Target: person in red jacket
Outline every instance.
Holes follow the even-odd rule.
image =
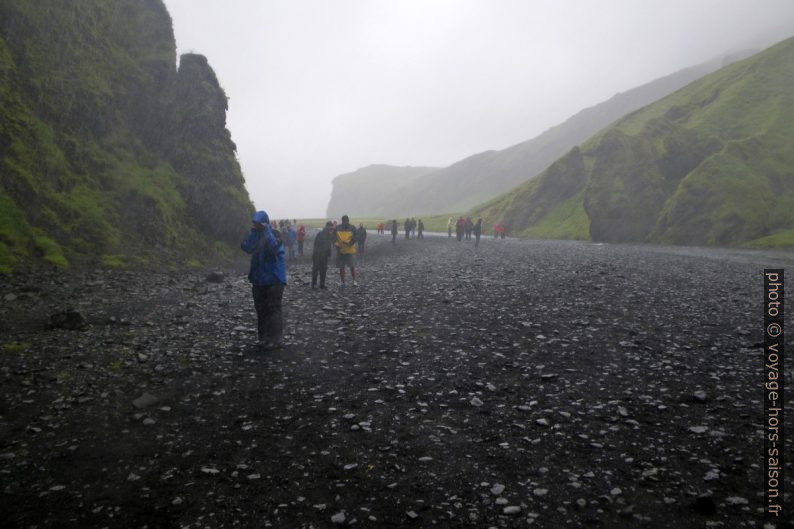
[[[303,253],[304,242],[306,235],[306,229],[304,225],[300,225],[297,231],[298,255],[302,257]]]
[[[463,238],[465,226],[465,220],[461,215],[456,223],[456,233],[457,241],[459,241],[460,242]]]

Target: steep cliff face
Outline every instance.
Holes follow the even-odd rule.
[[[182,266],[187,260],[194,264],[230,251],[239,233],[230,227],[243,225],[252,208],[225,122],[226,98],[205,58],[195,55],[184,56],[177,71],[175,42],[170,18],[161,0],[76,0],[71,2],[6,0],[0,4],[0,254],[0,271],[35,263],[121,266],[130,265]]]
[[[235,155],[236,147],[225,125],[227,106],[227,99],[205,57],[199,55],[187,54],[181,56],[179,69],[172,93],[169,131],[172,136],[166,156],[178,173],[190,176],[190,180],[179,188],[186,201],[189,213],[201,231],[221,240],[234,241],[239,237],[241,227],[240,218],[245,219],[251,208],[241,171]]]
[[[658,101],[617,121],[559,160],[534,180],[473,211],[490,222],[506,222],[513,233],[542,237],[586,239],[615,242],[649,242],[692,245],[794,247],[794,85],[794,37],[748,59],[719,70]]]
[[[408,214],[406,206],[402,199],[405,194],[411,192],[427,178],[432,178],[432,174],[439,168],[427,167],[398,167],[380,164],[376,164],[334,178],[331,197],[327,210],[327,217],[337,218],[345,214],[361,217],[397,217]]]

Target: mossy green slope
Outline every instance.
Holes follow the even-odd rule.
[[[741,52],[687,68],[618,94],[594,106],[582,110],[560,124],[551,128],[534,138],[503,150],[482,152],[468,157],[449,166],[422,174],[420,178],[396,177],[394,172],[407,169],[384,166],[373,166],[335,178],[328,210],[330,215],[339,212],[338,205],[344,204],[343,209],[352,214],[393,216],[438,214],[442,212],[461,212],[489,200],[540,174],[543,170],[575,146],[580,144],[599,131],[624,116],[666,96],[726,64],[746,57],[748,52]]]
[[[539,177],[471,212],[492,222],[505,222],[513,233],[542,237],[586,239],[617,242],[649,242],[692,245],[754,245],[763,246],[788,245],[794,224],[794,43],[791,38],[750,58],[721,69],[644,108],[629,115],[599,133],[548,168]]]
[[[161,0],[76,0],[72,2],[7,0],[0,4],[0,206],[0,272],[27,265],[179,266],[187,260],[206,261],[232,251],[238,234],[230,228],[241,225],[252,208],[225,122],[226,98],[205,58],[195,55],[184,55],[177,71],[175,42],[170,18]]]

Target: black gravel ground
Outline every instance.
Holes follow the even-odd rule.
[[[310,290],[310,260],[293,262],[285,297],[290,345],[279,351],[261,352],[255,346],[253,304],[244,273],[228,271],[220,283],[208,282],[205,273],[165,274],[99,271],[68,275],[15,276],[4,278],[0,290],[0,474],[2,527],[252,527],[454,527],[753,528],[790,527],[764,523],[762,267],[792,267],[793,254],[483,239],[479,248],[442,237],[405,241],[371,235],[360,265],[361,286],[342,289],[332,270],[328,291]],[[50,315],[69,308],[80,314],[55,320],[56,328],[45,329]],[[788,491],[794,471],[788,464]]]

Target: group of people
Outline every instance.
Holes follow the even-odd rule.
[[[423,222],[420,218],[418,221],[412,217],[410,218],[406,218],[403,224],[406,239],[414,238],[423,238],[424,226]]]
[[[413,218],[406,218],[403,224],[405,235],[405,239],[409,239],[413,237],[418,238],[424,238],[424,224],[421,219],[417,220]],[[384,223],[382,222],[377,224],[376,229],[378,235],[384,235],[387,226],[392,236],[392,243],[396,244],[397,236],[399,232],[399,225],[397,219],[393,219]]]
[[[456,222],[451,216],[449,219],[447,224],[448,232],[448,237],[452,238],[452,233],[453,225],[455,228],[457,241],[460,241],[464,239],[471,240],[473,234],[475,238],[475,247],[478,247],[482,231],[482,218],[478,218],[475,224],[470,217],[459,216]]]
[[[248,278],[252,285],[252,292],[257,318],[257,332],[260,345],[266,349],[273,349],[282,346],[283,328],[282,303],[283,292],[287,282],[286,273],[286,253],[294,251],[294,244],[297,243],[299,254],[302,255],[306,231],[303,225],[296,230],[288,221],[271,223],[266,211],[256,211],[251,219],[252,225],[249,233],[241,244],[242,250],[251,255],[250,268]],[[350,275],[353,286],[357,286],[356,271],[356,252],[363,253],[367,234],[363,223],[357,228],[350,224],[348,215],[343,215],[340,224],[329,221],[315,236],[312,253],[312,288],[316,288],[319,277],[319,288],[325,289],[327,270],[333,247],[337,249],[336,265],[339,269],[342,285],[346,285],[346,269],[350,268]]]
[[[306,237],[306,228],[303,224],[295,228],[296,220],[271,221],[265,211],[256,211],[251,219],[252,228],[240,247],[251,256],[249,276],[257,318],[257,327],[259,342],[266,349],[281,347],[283,331],[282,299],[287,280],[286,275],[286,258],[294,258],[297,246],[297,255],[302,256]],[[347,215],[343,215],[339,224],[329,220],[314,238],[312,253],[312,288],[317,288],[326,289],[327,271],[333,248],[337,249],[336,262],[342,286],[346,286],[346,272],[348,268],[353,286],[358,286],[356,271],[356,255],[364,253],[367,231],[362,223],[358,228],[351,224]],[[475,222],[462,216],[456,221],[450,216],[447,226],[450,239],[454,225],[458,241],[475,237],[475,246],[479,245],[483,222],[481,218]],[[403,224],[406,239],[423,237],[424,225],[421,219],[407,218]],[[384,234],[388,224],[394,245],[399,231],[397,219],[377,224],[377,234]],[[506,229],[502,223],[494,227],[494,236],[504,238]]]
[[[367,233],[366,229],[361,223],[358,228],[350,224],[348,215],[343,215],[341,225],[331,221],[326,222],[325,227],[316,235],[313,243],[312,264],[312,288],[317,288],[317,281],[319,277],[319,289],[326,289],[326,282],[327,270],[333,247],[337,247],[337,257],[336,264],[339,269],[342,286],[346,286],[346,269],[349,268],[353,286],[358,286],[356,278],[356,253],[364,254]]]
[[[303,224],[295,228],[297,222],[294,218],[291,223],[287,218],[286,220],[272,221],[272,229],[278,230],[283,237],[283,242],[286,248],[288,258],[292,259],[296,257],[296,248],[297,250],[297,256],[303,256],[304,246],[306,234],[306,228]]]

